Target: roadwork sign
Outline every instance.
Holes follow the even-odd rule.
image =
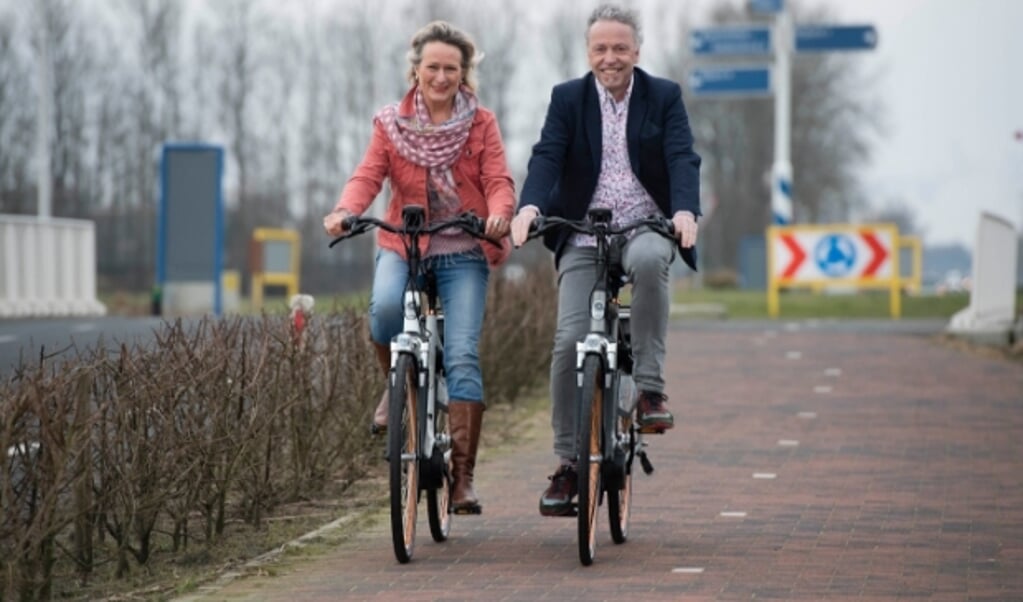
[[[768,230],[769,311],[775,316],[777,312],[777,292],[779,288],[806,286],[817,288],[824,286],[836,286],[860,288],[889,288],[893,290],[892,315],[897,318],[900,308],[898,300],[900,287],[899,254],[900,240],[895,224],[818,224],[809,225],[771,226]]]

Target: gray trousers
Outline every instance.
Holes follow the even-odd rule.
[[[552,426],[554,434],[554,453],[562,459],[573,459],[576,453],[575,436],[577,409],[576,344],[589,330],[589,296],[596,281],[595,248],[567,246],[560,259],[558,269],[558,314],[551,369]],[[665,355],[665,345],[671,298],[670,266],[674,256],[674,244],[656,233],[640,232],[626,244],[623,265],[632,283],[631,318],[631,337],[634,360],[633,376],[638,390],[660,393],[664,390],[663,366]]]

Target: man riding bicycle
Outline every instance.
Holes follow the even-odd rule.
[[[553,91],[539,141],[533,148],[517,214],[512,223],[512,241],[517,247],[525,242],[533,219],[545,214],[580,220],[590,208],[611,208],[615,227],[655,213],[671,218],[685,262],[695,270],[700,158],[696,153],[679,85],[637,69],[641,36],[636,12],[611,5],[602,5],[590,15],[586,37],[591,74],[557,85]],[[540,500],[540,513],[545,516],[573,515],[572,498],[577,494],[577,478],[574,466],[576,449],[576,343],[589,329],[589,293],[595,283],[593,238],[561,229],[545,236],[545,245],[554,252],[559,282],[558,315],[551,369],[552,427],[559,464]],[[623,267],[632,283],[632,340],[634,359],[633,376],[639,392],[637,421],[644,430],[665,430],[673,427],[673,417],[665,405],[663,369],[670,299],[670,268],[676,246],[655,233],[639,231],[629,238],[623,249]]]

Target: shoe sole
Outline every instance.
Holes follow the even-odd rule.
[[[540,509],[541,516],[550,517],[574,517],[578,515],[576,503],[572,503],[566,507],[561,507],[544,509],[542,506]]]
[[[664,432],[673,428],[674,427],[673,423],[665,422],[650,422],[652,423],[639,425],[639,432],[642,434],[664,434]]]

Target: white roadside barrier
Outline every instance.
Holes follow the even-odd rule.
[[[1016,231],[1011,223],[1004,219],[986,212],[981,214],[972,261],[972,276],[969,306],[953,315],[947,328],[949,333],[988,342],[1002,344],[1011,342],[1016,325],[1016,288],[1018,240]]]
[[[107,308],[96,298],[96,260],[95,225],[92,221],[60,218],[43,218],[19,215],[0,215],[0,317],[30,317],[104,315]]]

